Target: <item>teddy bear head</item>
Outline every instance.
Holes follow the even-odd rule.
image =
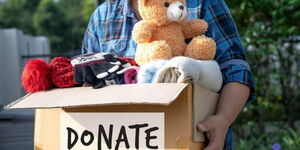
[[[186,20],[188,12],[187,11],[186,1],[184,0],[138,0],[138,4],[140,15],[142,16],[143,20],[145,20],[158,26],[166,25],[172,22],[180,22]]]

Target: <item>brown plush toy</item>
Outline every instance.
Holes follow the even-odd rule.
[[[212,39],[207,37],[203,35],[206,31],[209,25],[203,20],[197,19],[190,21],[186,21],[188,12],[187,11],[186,0],[138,0],[138,8],[143,20],[139,21],[134,27],[132,35],[134,40],[138,43],[136,53],[135,59],[138,64],[142,65],[148,62],[159,59],[169,59],[175,56],[185,56],[201,60],[210,60],[214,58],[216,50],[216,43]],[[184,40],[189,38],[193,38],[191,42],[187,45]]]

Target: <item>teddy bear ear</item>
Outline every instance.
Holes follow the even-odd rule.
[[[139,0],[139,2],[138,0],[139,4],[144,5],[146,4],[148,0]]]

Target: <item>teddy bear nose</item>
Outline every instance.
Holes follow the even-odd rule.
[[[182,5],[181,5],[178,7],[182,10],[184,10],[184,6]]]

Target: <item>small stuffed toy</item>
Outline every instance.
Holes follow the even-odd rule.
[[[138,8],[143,20],[139,21],[134,27],[132,34],[133,38],[137,43],[137,46],[135,58],[136,61],[140,66],[154,60],[161,59],[169,59],[175,56],[185,56],[193,58],[199,60],[210,60],[214,58],[216,50],[216,44],[211,38],[205,37],[203,34],[207,31],[208,25],[205,21],[200,19],[196,19],[191,21],[187,21],[187,6],[185,0],[138,0]],[[193,38],[191,42],[188,44],[185,43],[185,39],[190,39],[188,38]]]

